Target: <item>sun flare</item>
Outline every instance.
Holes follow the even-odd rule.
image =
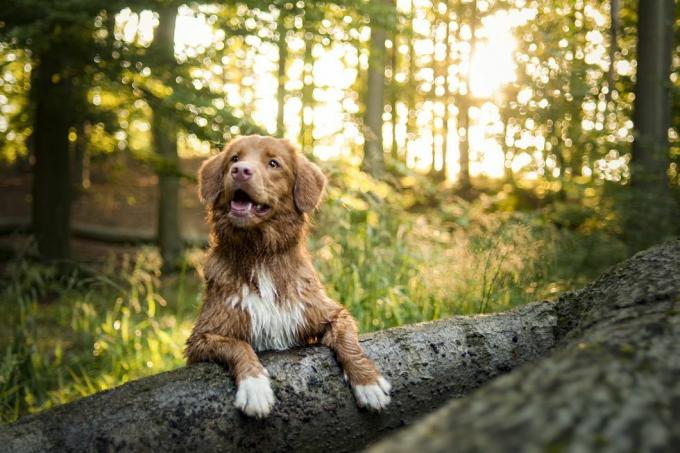
[[[351,92],[360,72],[368,67],[366,55],[357,51],[356,47],[339,40],[326,46],[317,45],[313,49],[311,80],[314,84],[313,103],[303,114],[299,96],[287,96],[284,106],[284,122],[287,137],[295,141],[304,123],[312,128],[315,154],[322,159],[344,156],[352,159],[352,150],[363,144],[363,133],[356,119],[360,109],[359,101]],[[475,34],[478,42],[473,53],[448,67],[448,74],[470,73],[470,93],[477,100],[470,110],[469,138],[471,161],[470,174],[500,177],[504,174],[504,162],[498,104],[502,87],[516,79],[513,55],[516,45],[512,29],[524,19],[521,15],[504,11],[485,17]],[[440,82],[431,71],[421,71],[418,75],[419,90],[436,93],[432,100],[425,100],[416,111],[417,136],[407,136],[407,106],[398,102],[395,112],[385,112],[383,133],[386,149],[391,148],[393,136],[399,146],[406,150],[407,163],[421,170],[430,169],[434,155],[435,167],[441,168],[445,152],[447,164],[446,175],[454,180],[459,172],[459,127],[456,122],[457,107],[454,101],[446,104],[435,98],[442,88],[433,89]],[[277,103],[276,99],[278,50],[274,43],[260,39],[257,46],[248,46],[246,56],[257,70],[242,75],[237,83],[227,78],[221,65],[212,63],[202,75],[211,88],[225,93],[225,101],[238,113],[247,113],[270,133],[276,132]],[[197,55],[206,48],[226,45],[224,32],[213,27],[203,14],[199,14],[187,7],[180,7],[176,25],[175,49],[179,59]],[[138,14],[125,9],[116,20],[124,40],[150,42],[157,21],[149,10]],[[434,44],[428,22],[422,19],[418,9],[426,6],[417,1],[413,28],[422,35],[412,43],[417,52],[431,53],[432,57],[441,59],[441,47]],[[301,90],[306,72],[301,59],[297,58],[288,64],[286,89],[289,93]],[[300,52],[305,43],[300,36],[290,36],[287,41],[290,52]],[[450,111],[447,138],[443,137],[441,117],[445,109]],[[395,44],[400,55],[407,54],[408,45],[387,41],[388,50]],[[452,91],[463,89],[456,77],[446,78]],[[400,2],[397,7],[408,13],[409,2]],[[397,81],[406,79],[405,73],[399,71],[395,76]],[[368,40],[368,29],[363,29],[361,40]],[[456,46],[455,36],[449,35],[447,39]],[[447,150],[442,150],[445,141]]]

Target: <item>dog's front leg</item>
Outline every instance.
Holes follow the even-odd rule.
[[[338,360],[353,391],[358,405],[374,411],[382,411],[390,403],[390,394],[391,385],[380,373],[374,364],[365,354],[359,342],[357,329],[354,320],[346,309],[340,308],[336,316],[329,322],[328,327],[322,339],[322,343],[334,351]]]
[[[189,363],[209,361],[225,364],[231,369],[238,387],[235,399],[234,405],[247,415],[259,418],[263,418],[269,414],[274,404],[274,395],[271,387],[267,370],[262,365],[250,344],[244,341],[215,334],[206,333],[192,335],[187,342],[187,355]]]

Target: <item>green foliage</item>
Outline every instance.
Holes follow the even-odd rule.
[[[0,337],[2,356],[0,360],[0,418],[2,422],[14,421],[20,414],[41,410],[147,375],[178,367],[183,363],[182,350],[191,325],[187,315],[197,300],[182,299],[185,276],[170,284],[168,289],[180,298],[170,302],[160,295],[159,260],[155,252],[143,250],[134,258],[128,257],[116,274],[124,277],[107,277],[85,278],[76,271],[63,278],[55,267],[23,260],[12,263],[5,290],[0,297],[0,305],[7,316],[2,323],[3,332],[12,332],[9,336]]]

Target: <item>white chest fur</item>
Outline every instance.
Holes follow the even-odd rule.
[[[266,271],[262,270],[257,274],[257,282],[259,291],[254,291],[244,284],[239,298],[233,298],[228,302],[248,313],[250,320],[250,343],[256,351],[270,350],[283,350],[299,344],[298,332],[303,322],[304,307],[298,301],[277,301],[277,292],[270,276]]]

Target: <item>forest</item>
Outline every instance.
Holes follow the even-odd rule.
[[[201,269],[209,230],[196,191],[198,166],[236,136],[254,134],[286,137],[323,170],[329,181],[323,203],[314,215],[307,243],[329,295],[349,309],[363,333],[458,315],[499,313],[582,287],[613,265],[650,246],[680,235],[680,15],[674,0],[391,0],[186,2],[170,0],[5,0],[0,10],[0,308],[0,425],[139,378],[184,366],[183,348],[202,299]]]

